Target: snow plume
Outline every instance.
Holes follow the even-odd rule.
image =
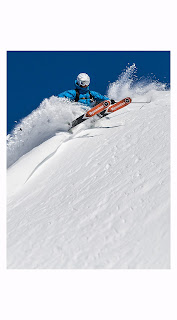
[[[116,101],[118,101],[128,96],[132,98],[134,102],[143,101],[147,102],[154,101],[156,98],[158,90],[159,91],[163,91],[167,90],[167,85],[159,82],[157,80],[153,80],[150,78],[144,78],[138,79],[136,74],[137,72],[137,68],[135,64],[130,65],[132,66],[127,67],[125,71],[122,72],[117,81],[114,82],[109,85],[108,91],[107,95]]]
[[[7,167],[11,166],[15,162],[22,156],[48,139],[55,135],[56,131],[66,131],[68,128],[68,123],[78,116],[83,113],[82,107],[77,103],[72,103],[65,99],[52,96],[51,98],[45,100],[41,103],[39,107],[26,117],[19,123],[15,126],[14,130],[7,137]]]

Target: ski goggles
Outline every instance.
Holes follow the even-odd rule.
[[[77,83],[79,86],[84,86],[82,87],[86,86],[89,86],[90,82],[87,80],[78,80]]]

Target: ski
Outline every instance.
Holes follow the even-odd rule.
[[[109,100],[105,100],[94,107],[92,108],[88,111],[74,120],[72,121],[69,131],[76,126],[86,120],[92,117],[108,108],[111,104],[111,103]]]
[[[88,119],[93,117],[97,115],[98,118],[101,118],[106,116],[126,106],[132,102],[131,98],[128,97],[124,99],[111,105],[111,102],[108,100],[102,102],[91,109],[73,121],[69,130],[70,131],[79,124]]]
[[[129,97],[126,98],[108,107],[99,113],[97,114],[98,118],[101,118],[106,116],[116,111],[117,111],[126,106],[132,102],[132,99]]]

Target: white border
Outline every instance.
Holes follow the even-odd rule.
[[[0,102],[1,109],[0,124],[1,167],[0,176],[2,176],[0,195],[3,201],[1,205],[0,240],[1,259],[0,268],[0,289],[1,313],[7,314],[0,319],[34,320],[39,319],[68,319],[86,320],[95,319],[134,319],[138,320],[155,319],[177,319],[177,311],[175,307],[176,293],[174,285],[176,281],[176,245],[177,241],[176,216],[176,178],[176,143],[173,138],[176,134],[176,93],[174,89],[176,85],[176,63],[175,32],[176,26],[175,7],[172,6],[172,0],[164,4],[160,1],[150,1],[143,3],[139,1],[118,2],[114,1],[104,2],[91,1],[87,2],[79,1],[67,1],[63,3],[56,1],[45,2],[35,1],[26,2],[17,0],[4,2],[0,10],[1,49],[0,54],[0,83],[1,87]],[[122,51],[163,50],[172,51],[172,154],[172,199],[172,270],[77,270],[5,270],[6,252],[5,245],[6,239],[5,224],[5,149],[6,87],[6,68],[5,63],[7,50],[53,51],[66,50],[109,50]]]

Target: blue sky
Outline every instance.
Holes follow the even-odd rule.
[[[9,133],[14,126],[15,122],[26,116],[39,106],[43,99],[59,93],[66,90],[74,88],[74,81],[80,72],[84,72],[88,73],[91,79],[90,89],[101,93],[105,95],[110,82],[114,82],[126,67],[135,63],[138,70],[137,74],[138,78],[143,77],[154,77],[161,82],[170,83],[170,51],[45,51],[14,51],[9,51],[7,54],[7,93],[8,97],[7,118],[7,129]]]

